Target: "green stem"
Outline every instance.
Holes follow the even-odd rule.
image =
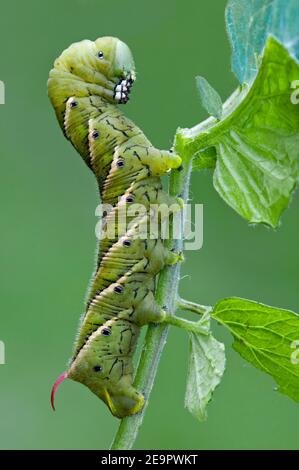
[[[168,315],[165,320],[165,323],[184,329],[184,330],[189,331],[196,333],[200,333],[204,335],[210,335],[209,331],[205,328],[200,325],[199,326],[199,322],[190,321],[176,316],[174,315]]]
[[[202,315],[211,311],[212,307],[211,306],[207,306],[201,305],[190,301],[184,300],[186,299],[179,298],[177,302],[177,308],[180,308],[184,310],[188,310],[198,314]]]
[[[144,346],[137,369],[134,386],[144,394],[145,398],[145,405],[142,411],[138,414],[131,417],[124,418],[121,422],[110,449],[119,450],[128,450],[132,448],[136,439],[139,429],[142,423],[145,411],[154,382],[159,362],[166,340],[169,328],[169,324],[162,324],[160,325],[149,325],[145,340]],[[157,300],[161,306],[165,307],[170,314],[174,314],[176,307],[177,294],[180,275],[180,262],[173,266],[168,266],[164,268],[159,277],[156,295]],[[183,197],[185,204],[188,201],[190,177],[192,166],[191,159],[189,162],[185,162],[181,171],[173,171],[170,176],[169,191],[169,195]],[[177,252],[183,252],[183,235],[178,239],[168,240],[167,244],[168,248],[173,249]],[[182,211],[180,220],[182,235],[184,224],[184,211]]]

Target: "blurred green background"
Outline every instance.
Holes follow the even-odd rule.
[[[125,111],[145,132],[155,145],[169,149],[177,126],[191,126],[206,117],[197,99],[194,78],[196,74],[204,75],[225,99],[237,84],[230,70],[230,50],[224,23],[225,0],[153,1],[50,0],[51,2],[9,0],[1,4],[0,29],[0,78],[6,84],[6,104],[0,106],[1,138],[1,268],[1,307],[0,338],[6,345],[6,365],[0,365],[0,448],[5,449],[99,449],[108,448],[118,424],[101,402],[84,387],[68,380],[57,395],[57,412],[50,411],[49,395],[53,381],[64,368],[69,357],[94,259],[97,194],[94,179],[72,147],[63,137],[47,97],[46,84],[48,73],[55,58],[74,41],[106,35],[118,36],[130,45],[136,60],[138,79]],[[214,324],[215,336],[226,343],[228,359],[225,376],[210,405],[208,422],[199,424],[183,407],[188,344],[185,332],[173,329],[170,333],[144,423],[136,443],[138,449],[298,449],[299,405],[274,391],[272,379],[248,365],[230,348],[231,336]],[[299,262],[298,239],[298,220],[299,198],[295,197],[289,210],[284,214],[281,227],[275,232],[262,227],[250,227],[223,202],[212,187],[212,174],[207,172],[193,174],[191,201],[204,204],[204,247],[198,252],[187,252],[181,280],[181,295],[201,303],[212,304],[222,297],[235,295],[299,311],[298,284]]]

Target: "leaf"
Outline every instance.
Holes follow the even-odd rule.
[[[213,117],[190,129],[181,129],[177,132],[175,147],[180,155],[188,154],[193,155],[214,146],[217,154],[217,161],[214,176],[214,185],[219,194],[234,210],[251,223],[265,223],[272,227],[277,227],[282,212],[288,205],[299,178],[299,107],[294,100],[294,82],[299,79],[299,65],[279,42],[270,36],[267,41],[259,71],[251,86],[242,86],[224,103],[222,120],[218,122]]]
[[[221,119],[222,109],[222,102],[220,97],[216,90],[212,87],[204,77],[198,76],[196,78],[196,83],[197,89],[200,99],[202,105],[209,115],[216,117],[219,121]]]
[[[253,79],[257,72],[258,66],[258,58],[263,49],[269,34],[274,35],[288,50],[295,57],[299,58],[299,31],[298,27],[299,15],[299,9],[298,0],[229,0],[226,10],[226,24],[232,48],[232,68],[240,83],[249,82]]]
[[[194,157],[192,165],[193,171],[197,171],[203,169],[214,169],[216,165],[216,156],[217,156],[215,147],[210,147],[198,153],[194,156]]]
[[[197,333],[189,332],[190,340],[189,365],[187,375],[187,382],[185,398],[185,406],[190,412],[194,416],[201,421],[207,419],[207,413],[206,409],[209,402],[215,389],[220,382],[225,369],[225,356],[224,345],[216,340],[210,332],[206,335]]]
[[[279,386],[279,391],[284,394],[299,402],[299,315],[291,311],[272,307],[260,303],[238,298],[227,298],[218,302],[211,313],[212,317],[229,329],[234,336],[233,347],[242,357],[257,368],[272,376]]]
[[[218,158],[214,178],[214,186],[224,200],[251,223],[265,223],[273,227],[277,227],[282,211],[288,206],[291,195],[295,189],[299,173],[299,107],[294,105],[291,101],[291,82],[299,77],[299,67],[277,41],[270,37],[267,43],[262,63],[256,79],[246,97],[235,112],[235,116],[230,116],[231,123],[228,130],[218,137],[216,146]]]

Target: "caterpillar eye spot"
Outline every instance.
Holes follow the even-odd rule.
[[[132,203],[134,201],[134,197],[130,195],[131,196],[127,196],[126,201],[128,203]]]
[[[131,241],[129,240],[124,240],[123,242],[123,246],[130,247],[131,245]]]
[[[97,54],[97,56],[100,60],[104,59],[104,53],[101,51],[100,50]]]
[[[119,158],[116,163],[117,167],[121,168],[122,167],[123,167],[125,163],[123,159],[121,158]]]
[[[119,286],[114,287],[114,292],[120,294],[122,293],[124,289],[123,286],[119,285]]]
[[[93,370],[96,372],[101,372],[102,371],[102,367],[99,365],[95,365],[97,366],[94,366]]]
[[[125,163],[123,159],[121,158],[119,158],[116,163],[117,167],[119,168],[123,167]]]
[[[93,131],[92,133],[92,137],[94,140],[98,139],[100,134],[99,133],[98,131]]]
[[[78,102],[77,101],[73,101],[70,103],[70,107],[72,108],[76,108],[78,106]]]
[[[111,329],[109,328],[104,328],[101,330],[101,334],[104,336],[110,336],[111,334]]]

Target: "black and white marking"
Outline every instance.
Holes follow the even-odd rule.
[[[117,85],[115,86],[114,93],[114,99],[120,104],[124,104],[128,102],[129,98],[129,94],[134,81],[130,73],[125,79],[121,79]]]

